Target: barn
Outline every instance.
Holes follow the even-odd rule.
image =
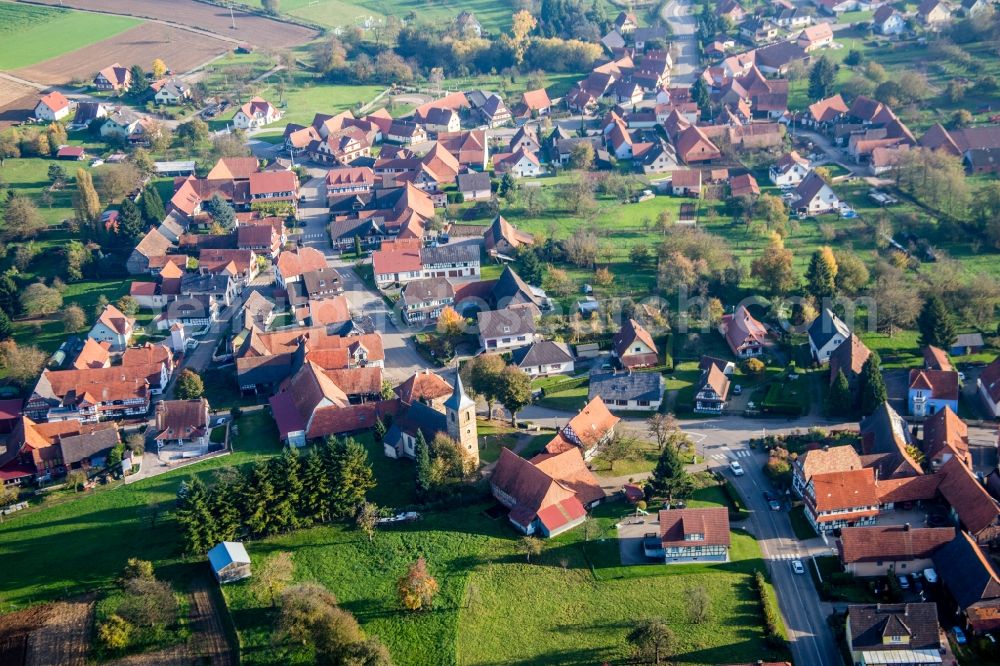
[[[250,558],[242,542],[221,542],[208,552],[208,559],[217,580],[222,584],[237,581],[251,576],[251,563]]]

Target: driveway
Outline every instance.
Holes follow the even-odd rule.
[[[643,548],[643,539],[648,534],[658,534],[659,530],[658,518],[655,513],[648,516],[634,516],[623,518],[618,527],[617,534],[619,542],[620,556],[622,565],[635,565],[662,564],[662,559],[654,560],[646,557]]]
[[[677,54],[671,76],[671,82],[675,85],[688,85],[693,84],[697,76],[698,56],[696,40],[696,20],[692,12],[692,6],[690,0],[672,0],[663,8],[662,17],[670,27],[673,34],[672,43],[677,48]]]

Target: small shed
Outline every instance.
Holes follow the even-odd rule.
[[[250,558],[242,542],[221,542],[208,552],[208,559],[217,580],[222,584],[237,581],[251,576],[251,563]]]
[[[955,342],[949,350],[951,355],[958,356],[981,352],[985,345],[984,340],[980,333],[967,333],[958,335]]]

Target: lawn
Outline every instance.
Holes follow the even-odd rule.
[[[480,458],[483,463],[491,463],[497,461],[503,448],[513,449],[518,439],[518,432],[506,424],[495,421],[487,422],[481,419],[478,424],[478,433],[480,440]]]
[[[803,505],[799,505],[792,508],[789,513],[790,522],[794,533],[796,537],[801,540],[816,538],[817,534],[805,514],[805,510]]]
[[[73,206],[72,201],[75,190],[74,178],[76,170],[85,166],[84,162],[71,162],[42,158],[31,158],[8,159],[0,169],[0,174],[5,188],[19,194],[26,195],[34,199],[39,211],[49,225],[56,225],[65,220],[73,217]],[[68,177],[68,184],[57,190],[49,190],[51,184],[48,175],[48,168],[55,163],[62,166]],[[38,199],[46,189],[52,194],[52,206],[45,205]],[[0,2],[0,11],[5,6]]]
[[[0,6],[0,40],[3,44],[0,54],[0,69],[9,70],[30,66],[114,36],[142,22],[136,19],[120,16],[73,11],[60,8],[36,6],[3,2]]]
[[[241,465],[281,453],[275,426],[268,413],[246,414],[238,420],[239,435],[234,438],[233,453],[128,485],[120,482],[79,495],[71,492],[57,492],[44,498],[38,506],[7,517],[0,527],[0,570],[18,572],[17,576],[0,576],[0,609],[8,610],[47,600],[69,596],[110,585],[129,557],[140,557],[154,562],[159,569],[183,565],[178,553],[178,535],[172,513],[177,490],[181,482],[195,474],[207,480],[213,471],[222,467]]]

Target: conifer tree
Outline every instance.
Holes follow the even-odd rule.
[[[318,448],[312,447],[306,457],[302,477],[302,490],[299,496],[298,514],[311,522],[324,522],[328,519],[327,512],[327,502],[330,492],[330,488],[322,457]]]
[[[840,416],[844,416],[849,414],[853,407],[853,397],[849,387],[849,383],[843,370],[838,370],[837,374],[831,387],[827,398],[828,410],[831,415]]]
[[[216,482],[210,493],[209,510],[215,521],[214,542],[236,540],[241,533],[242,517],[240,509],[245,485],[245,478],[239,470],[234,468],[224,468],[217,473]]]
[[[931,296],[925,301],[917,321],[917,325],[920,332],[920,341],[922,345],[932,345],[946,350],[952,346],[957,338],[955,327],[951,317],[941,298],[937,296]]]
[[[417,492],[420,497],[425,497],[431,492],[433,484],[432,466],[429,446],[424,436],[422,430],[418,430],[415,452],[416,462],[416,486]]]
[[[300,476],[300,465],[297,451],[291,447],[286,447],[280,456],[270,461],[275,488],[275,503],[271,513],[272,530],[277,533],[285,532],[296,528],[300,525],[297,510],[299,503],[299,497],[302,491],[302,482]]]
[[[365,499],[367,492],[375,487],[375,479],[365,448],[351,438],[334,441],[332,445],[331,459],[332,465],[329,471],[329,480],[331,489],[329,506],[331,517],[340,518],[354,515],[358,507]]]
[[[806,272],[807,291],[820,302],[825,298],[833,297],[836,292],[835,280],[837,271],[836,262],[829,247],[817,249],[813,254]]]
[[[127,196],[123,201],[120,208],[118,222],[118,234],[127,244],[141,239],[145,233],[145,225],[143,224],[141,212],[136,204]]]
[[[254,466],[243,495],[244,511],[244,525],[249,534],[256,537],[265,536],[273,533],[272,520],[272,512],[277,502],[277,494],[275,488],[270,465],[265,461],[258,461]]]
[[[209,509],[208,492],[204,483],[196,477],[184,482],[178,492],[177,520],[180,527],[185,551],[190,554],[203,554],[214,545],[212,540],[214,536],[214,518]]]
[[[860,377],[861,393],[861,413],[866,416],[871,414],[883,403],[887,400],[887,392],[881,372],[880,365],[880,358],[877,353],[873,351],[863,366]]]
[[[651,486],[655,494],[662,496],[666,495],[669,500],[685,495],[691,488],[691,480],[685,468],[674,435],[666,442],[661,453],[651,479]]]
[[[144,189],[141,200],[142,216],[144,221],[150,225],[158,225],[166,216],[163,202],[156,187],[150,184]]]

